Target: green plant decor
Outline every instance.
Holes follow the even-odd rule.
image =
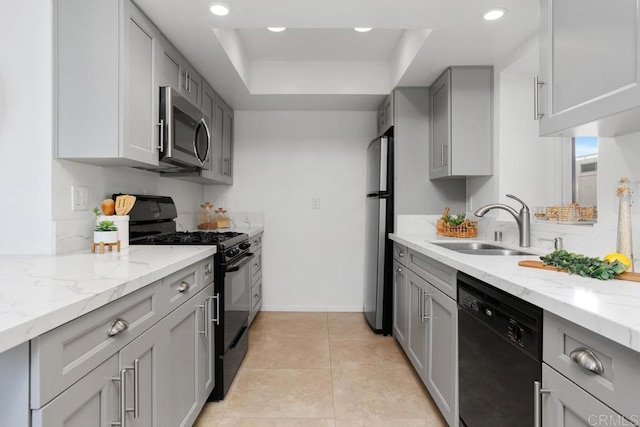
[[[117,231],[118,229],[114,222],[115,221],[106,221],[106,220],[100,222],[96,224],[95,231],[105,232],[108,231]]]
[[[603,280],[614,279],[616,275],[625,271],[627,267],[622,263],[616,260],[612,264],[597,257],[588,257],[581,254],[571,253],[565,250],[557,250],[540,258],[545,265],[551,265],[562,269],[566,269],[568,273]]]

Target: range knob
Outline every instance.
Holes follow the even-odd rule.
[[[243,250],[249,249],[251,246],[252,245],[248,242],[241,242],[239,246],[240,249]]]
[[[233,248],[228,250],[227,250],[225,254],[226,256],[231,258],[236,256],[240,253],[239,249],[235,248]]]
[[[489,308],[488,307],[485,311],[486,316],[491,317],[493,316],[493,311]]]

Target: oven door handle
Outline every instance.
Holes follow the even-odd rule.
[[[255,257],[254,253],[247,253],[245,254],[246,258],[238,263],[230,267],[225,267],[225,272],[228,273],[239,271],[241,267],[248,263],[249,262]]]

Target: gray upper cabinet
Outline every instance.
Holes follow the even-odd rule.
[[[227,105],[223,99],[217,96],[216,101],[215,119],[216,125],[219,125],[219,132],[215,132],[214,142],[214,146],[220,145],[222,154],[221,165],[222,181],[227,184],[233,184],[233,153],[234,113],[232,109]]]
[[[57,157],[102,165],[139,166],[157,166],[159,162],[158,147],[159,143],[156,122],[159,109],[159,95],[157,78],[160,58],[157,52],[160,34],[150,21],[128,0],[111,1],[89,0],[55,0],[56,61]]]
[[[434,83],[431,88],[431,126],[429,179],[475,176],[488,176],[492,174],[492,152],[491,148],[492,130],[492,106],[493,74],[492,67],[450,67]]]
[[[167,41],[163,39],[161,47],[162,53],[162,72],[160,77],[161,81],[160,86],[169,86],[176,90],[193,104],[200,107],[202,102],[202,79],[200,76],[180,53]]]
[[[615,1],[597,0],[541,0],[540,53],[540,84],[533,88],[539,95],[535,116],[540,119],[539,130],[541,136],[574,135],[585,135],[612,136],[640,130],[640,38],[639,25],[640,13],[638,2],[630,0]]]

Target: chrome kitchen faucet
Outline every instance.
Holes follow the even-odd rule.
[[[515,219],[519,229],[519,247],[530,247],[530,211],[528,206],[519,198],[511,194],[506,194],[506,196],[515,200],[522,204],[522,209],[518,212],[513,208],[507,205],[498,203],[486,205],[478,209],[474,214],[479,217],[483,217],[487,212],[493,209],[502,209],[510,213]]]

